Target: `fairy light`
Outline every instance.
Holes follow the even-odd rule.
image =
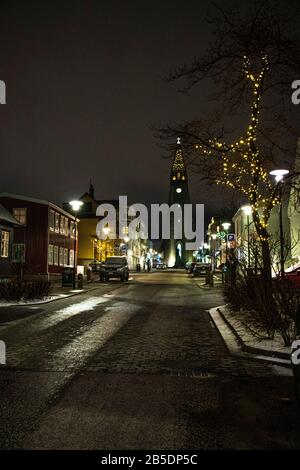
[[[224,185],[238,190],[245,195],[253,209],[253,213],[256,214],[257,227],[260,239],[263,240],[268,240],[267,227],[271,209],[279,204],[279,199],[274,194],[274,189],[268,173],[261,162],[259,149],[257,147],[257,132],[259,121],[262,86],[266,74],[269,69],[267,53],[261,52],[261,69],[259,73],[254,72],[251,68],[250,58],[245,55],[243,59],[243,70],[252,92],[253,98],[251,109],[250,121],[245,133],[232,143],[226,143],[214,138],[205,143],[195,145],[195,149],[205,156],[212,158],[216,158],[221,161],[222,169],[222,174],[217,177],[215,181],[217,185]]]

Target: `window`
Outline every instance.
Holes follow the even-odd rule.
[[[69,234],[69,220],[66,216],[65,218],[65,235],[68,236]]]
[[[74,266],[74,250],[70,250],[69,255],[69,264],[70,266]]]
[[[25,261],[25,244],[21,243],[14,243],[12,247],[12,261],[16,263],[24,263]]]
[[[48,263],[49,265],[53,265],[54,263],[54,246],[51,244],[49,244],[48,249]]]
[[[13,208],[13,215],[17,221],[18,220],[21,224],[25,225],[26,224],[27,214],[27,209],[25,208]]]
[[[56,265],[58,265],[59,249],[58,246],[54,246],[54,265],[58,266]]]
[[[59,264],[60,266],[64,266],[64,249],[65,248],[61,247],[59,249]]]
[[[50,208],[49,221],[49,227],[51,231],[54,231],[55,227],[55,214],[53,210],[51,209]]]
[[[64,265],[67,266],[68,264],[68,249],[66,248],[64,248]]]
[[[61,215],[60,218],[60,233],[63,234],[65,233],[65,217]]]
[[[75,236],[75,226],[74,221],[71,221],[70,224],[70,234],[71,238],[74,238]]]
[[[55,232],[59,233],[59,215],[56,211],[55,214]]]
[[[10,232],[8,231],[2,230],[1,233],[1,245],[0,256],[3,258],[8,258],[9,256],[9,248],[10,236]]]

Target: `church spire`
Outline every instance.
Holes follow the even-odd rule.
[[[175,154],[173,160],[171,170],[171,182],[187,181],[187,175],[185,163],[181,146],[181,142],[179,136],[177,139],[177,146]]]
[[[95,198],[94,193],[94,187],[92,183],[92,182],[91,178],[90,181],[89,194],[93,199]]]

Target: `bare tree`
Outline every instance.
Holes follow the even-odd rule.
[[[274,185],[269,176],[270,160],[282,161],[282,156],[286,156],[287,133],[295,139],[297,134],[296,125],[293,127],[289,121],[288,111],[291,106],[287,101],[291,94],[291,84],[300,71],[300,47],[297,26],[299,15],[296,2],[284,3],[268,0],[251,2],[250,10],[218,7],[215,14],[209,18],[213,39],[203,56],[197,59],[191,64],[180,67],[166,77],[169,82],[179,81],[184,83],[183,90],[187,92],[207,79],[214,81],[216,92],[213,97],[216,104],[214,113],[202,119],[157,129],[159,137],[166,139],[181,135],[190,167],[195,169],[204,179],[213,184],[224,185],[241,194],[252,207],[252,216],[261,245],[263,264],[263,275],[267,281],[265,285],[271,285],[271,264],[269,242],[268,222],[272,208],[280,202],[280,184]],[[234,131],[235,137],[225,127],[229,115],[234,114],[242,118],[247,115],[247,124]]]

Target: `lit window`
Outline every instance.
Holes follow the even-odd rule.
[[[74,266],[74,250],[70,250],[69,255],[69,264],[70,266]]]
[[[49,244],[48,249],[48,263],[49,265],[53,265],[54,263],[54,246],[51,244]]]
[[[59,248],[58,246],[54,246],[54,265],[56,265],[57,267],[58,263],[59,259],[58,260],[59,256]]]
[[[50,209],[49,220],[49,227],[51,231],[54,231],[55,227],[55,220],[54,211]]]
[[[10,232],[8,231],[2,230],[1,233],[1,245],[0,256],[3,258],[8,258],[9,256],[9,250]]]
[[[60,219],[59,218],[59,214],[55,212],[55,232],[59,233],[59,223]]]
[[[13,211],[13,215],[17,221],[18,220],[21,224],[25,225],[26,223],[27,209],[25,208],[14,208]]]
[[[60,218],[60,233],[63,234],[65,233],[65,217],[61,215]]]
[[[64,228],[65,232],[65,235],[68,236],[69,236],[69,220],[66,216],[65,219],[65,230]]]
[[[67,266],[68,264],[68,249],[66,248],[64,248],[64,265]]]
[[[73,238],[75,237],[75,226],[74,221],[71,221],[70,224],[70,237]]]
[[[65,248],[61,247],[59,249],[59,264],[60,266],[64,266],[64,249]]]

